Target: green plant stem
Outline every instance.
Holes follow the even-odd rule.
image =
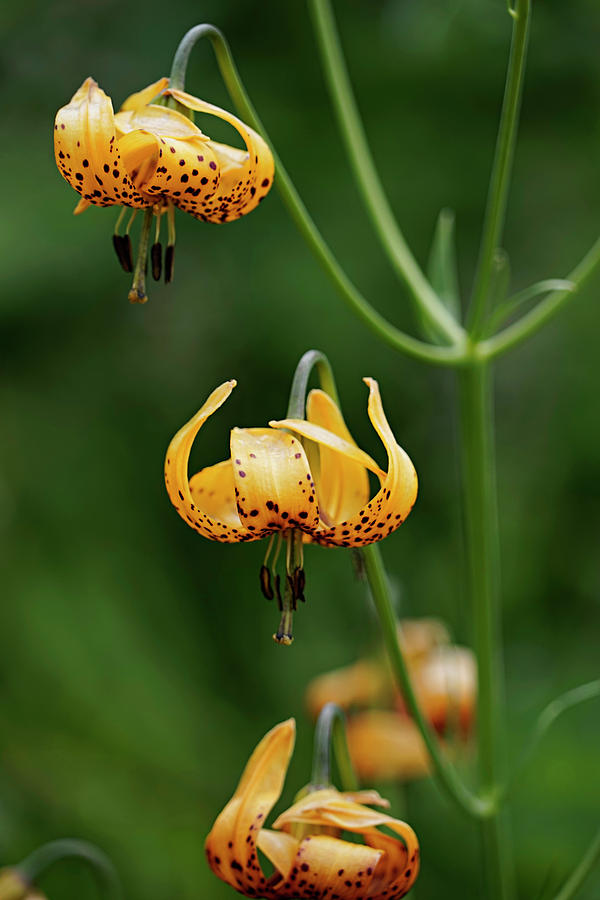
[[[332,755],[333,750],[337,764],[342,790],[347,791],[357,791],[359,786],[357,778],[352,765],[346,738],[344,713],[337,704],[330,702],[325,705],[321,711],[315,729],[311,785],[312,789],[330,787],[333,782],[331,769]]]
[[[382,630],[387,653],[397,682],[409,711],[415,722],[422,736],[430,757],[433,769],[433,775],[441,790],[463,811],[476,818],[489,815],[489,804],[471,793],[462,782],[444,754],[417,701],[398,639],[397,622],[393,609],[388,583],[379,547],[376,543],[363,548],[363,554],[366,574]]]
[[[277,174],[275,184],[292,218],[306,242],[347,304],[372,331],[393,348],[413,358],[438,366],[454,366],[464,358],[464,343],[459,341],[448,347],[431,345],[408,335],[388,322],[381,314],[376,311],[348,277],[322,236],[307,210],[283,164],[276,153],[244,87],[227,42],[223,34],[214,25],[198,25],[185,36],[175,56],[173,71],[180,84],[184,75],[185,67],[192,45],[202,37],[208,37],[215,53],[220,72],[237,111],[244,120],[260,133],[271,147],[275,161]]]
[[[487,201],[478,262],[474,284],[472,300],[467,319],[471,335],[479,336],[489,297],[495,250],[500,246],[504,224],[522,94],[530,22],[531,0],[517,0],[512,10],[513,26],[511,46],[503,103]]]
[[[294,375],[288,403],[287,418],[305,419],[306,398],[308,383],[313,367],[317,369],[320,384],[323,390],[331,396],[338,406],[340,405],[339,398],[332,369],[328,359],[321,351],[308,350],[301,358],[296,368]]]
[[[600,238],[598,238],[585,256],[565,279],[573,285],[569,290],[559,290],[552,292],[520,319],[486,340],[481,341],[475,348],[476,355],[481,359],[491,359],[503,354],[528,338],[556,315],[570,300],[574,298],[600,268]]]
[[[555,896],[553,900],[570,900],[575,897],[581,887],[588,877],[594,867],[600,859],[600,829],[596,834],[578,866],[569,877],[560,890]]]
[[[475,364],[458,373],[460,415],[463,510],[467,553],[468,583],[478,666],[478,701],[477,728],[480,792],[482,798],[495,798],[501,778],[503,755],[502,743],[504,694],[498,588],[499,572],[498,531],[492,401],[492,387],[488,366]],[[497,807],[491,815],[480,822],[484,855],[484,872],[487,884],[486,900],[505,900],[512,896],[511,866],[505,834],[505,824]]]
[[[334,109],[353,173],[367,211],[381,243],[396,273],[406,285],[415,304],[420,307],[426,318],[452,343],[464,338],[464,330],[440,300],[420,268],[409,248],[393,213],[377,172],[356,103],[340,43],[333,14],[329,0],[309,0],[309,8],[321,55],[321,60]]]
[[[592,699],[600,698],[600,679],[589,683],[581,685],[564,693],[552,701],[542,710],[537,719],[529,739],[516,765],[513,769],[509,779],[498,795],[499,802],[503,800],[511,790],[519,775],[531,760],[540,742],[551,727],[564,713],[577,706]]]
[[[105,896],[111,900],[122,900],[122,892],[120,882],[116,871],[109,857],[96,846],[87,842],[75,839],[60,839],[48,843],[36,849],[17,866],[17,870],[27,883],[35,884],[40,876],[49,868],[58,862],[67,859],[79,859],[88,865],[96,876]]]

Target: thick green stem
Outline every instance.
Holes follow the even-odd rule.
[[[116,871],[111,861],[106,854],[94,845],[87,842],[75,839],[60,839],[43,845],[34,851],[15,868],[28,883],[35,884],[40,876],[49,868],[59,861],[70,859],[78,859],[88,865],[96,877],[101,887],[103,894],[110,900],[121,900],[122,894],[120,882]]]
[[[508,66],[504,98],[487,201],[478,263],[475,278],[472,301],[468,318],[471,333],[476,337],[480,333],[490,292],[490,286],[494,262],[494,255],[501,242],[506,210],[522,94],[530,22],[531,0],[517,0],[512,12],[513,28],[511,48]]]
[[[481,798],[494,800],[501,780],[504,754],[502,745],[504,696],[499,601],[499,559],[492,391],[490,373],[486,365],[475,364],[458,373],[459,382],[463,505],[468,571],[468,584],[478,666],[478,708],[477,723],[480,794]],[[486,900],[507,900],[513,895],[511,866],[505,833],[506,825],[497,808],[493,814],[481,822],[484,857],[484,871],[487,884]]]
[[[363,549],[366,574],[382,630],[387,653],[397,682],[408,709],[422,736],[430,757],[433,769],[433,775],[441,790],[466,813],[477,818],[490,815],[490,808],[487,800],[481,800],[470,792],[462,782],[444,754],[437,738],[434,734],[417,701],[398,639],[397,622],[393,608],[387,579],[379,547],[376,543]]]
[[[457,341],[453,346],[443,347],[434,346],[408,335],[388,322],[381,314],[376,311],[348,277],[322,236],[307,210],[283,164],[276,153],[244,87],[225,37],[218,29],[210,25],[199,25],[188,33],[181,43],[176,56],[181,56],[177,66],[176,79],[182,77],[191,47],[200,37],[207,37],[212,44],[223,80],[240,116],[257,131],[261,134],[270,146],[275,160],[277,176],[275,184],[292,218],[306,242],[328,275],[341,296],[347,304],[372,331],[393,348],[413,358],[436,365],[453,366],[461,362],[464,355],[464,341]]]
[[[320,712],[315,731],[311,783],[312,789],[330,787],[333,782],[332,777],[332,751],[334,752],[339,773],[342,791],[357,791],[359,786],[357,778],[353,768],[346,739],[344,714],[338,705],[332,702],[326,704]]]
[[[600,859],[600,829],[594,837],[590,845],[579,864],[555,896],[553,900],[570,900],[575,897],[594,867]]]
[[[406,285],[415,304],[420,307],[423,314],[451,342],[462,339],[464,335],[463,329],[441,301],[424,275],[409,248],[393,213],[377,172],[354,97],[329,0],[309,0],[309,6],[332,102],[354,176],[367,211],[381,243],[395,271]]]

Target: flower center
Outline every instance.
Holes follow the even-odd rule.
[[[260,571],[260,582],[262,594],[269,600],[277,598],[281,617],[278,629],[273,638],[278,643],[288,646],[293,642],[293,614],[296,610],[298,600],[304,602],[305,575],[303,565],[303,531],[294,528],[271,535],[264,561]],[[286,568],[283,595],[281,591],[281,579],[276,569],[283,540],[286,542]],[[276,540],[275,551],[270,566],[269,559]]]

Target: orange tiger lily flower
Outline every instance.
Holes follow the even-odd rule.
[[[68,104],[57,112],[54,130],[55,156],[60,173],[82,197],[74,211],[78,214],[91,205],[106,207],[115,205],[145,212],[133,287],[128,298],[133,302],[146,302],[144,274],[152,219],[156,218],[156,239],[151,251],[152,272],[155,279],[161,278],[162,252],[158,238],[161,218],[166,212],[168,221],[168,244],[165,259],[165,281],[172,279],[175,234],[174,207],[206,222],[222,223],[232,221],[252,211],[266,195],[273,181],[274,161],[268,146],[258,134],[231,113],[179,90],[170,90],[168,78],[163,78],[129,97],[115,116],[110,99],[92,78],[87,78]],[[212,141],[191,119],[193,112],[204,113],[226,122],[236,130],[244,144],[243,149]],[[124,235],[118,234],[118,222],[113,243],[125,271],[133,271],[129,227]],[[161,104],[168,98],[190,112],[190,116]]]
[[[166,487],[173,505],[187,524],[207,539],[225,542],[253,541],[279,534],[287,541],[285,597],[281,600],[278,576],[266,566],[271,546],[261,572],[261,589],[270,600],[276,593],[284,616],[275,639],[282,643],[291,643],[291,618],[298,599],[303,600],[304,579],[302,546],[304,539],[329,547],[359,547],[382,539],[399,527],[412,509],[417,493],[417,477],[412,462],[397,443],[385,416],[377,383],[372,377],[363,379],[369,387],[368,415],[389,456],[387,473],[354,443],[336,403],[322,390],[312,390],[307,399],[307,420],[287,419],[269,422],[270,428],[232,428],[230,438],[231,459],[203,469],[189,479],[188,462],[191,448],[201,427],[229,396],[237,382],[229,381],[214,390],[197,414],[175,435],[167,451],[165,467]],[[314,477],[301,437],[319,451],[319,475]],[[369,500],[368,469],[378,476],[381,489]]]
[[[374,791],[341,793],[333,789],[318,790],[307,794],[278,817],[270,830],[264,827],[266,818],[280,796],[295,741],[295,722],[291,719],[276,726],[261,740],[247,764],[235,793],[216,820],[206,840],[205,849],[210,867],[218,877],[246,896],[260,898],[322,898],[336,896],[342,900],[365,898],[372,900],[395,900],[406,895],[417,878],[419,867],[419,844],[413,829],[407,824],[363,804],[389,805]],[[263,874],[256,848],[270,860],[275,870],[271,877]],[[362,836],[363,844],[346,841],[339,836],[343,831]],[[378,831],[383,826],[395,836]]]

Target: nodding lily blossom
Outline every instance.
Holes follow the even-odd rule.
[[[346,727],[347,741],[354,768],[361,780],[407,780],[424,776],[429,773],[429,758],[420,734],[397,689],[386,661],[373,657],[358,660],[349,666],[320,675],[311,681],[306,692],[306,706],[315,720],[326,703],[335,703],[347,712]],[[451,644],[448,629],[437,619],[405,619],[398,624],[398,634],[416,698],[425,717],[442,738],[449,739],[449,752],[467,750],[469,738],[473,732],[477,695],[477,674],[475,656],[469,648]]]
[[[92,78],[87,78],[68,104],[57,112],[54,130],[56,162],[62,175],[81,196],[74,213],[80,213],[90,206],[115,206],[145,211],[133,286],[128,298],[133,302],[146,302],[145,275],[151,221],[156,220],[156,236],[151,250],[152,274],[157,281],[161,276],[162,249],[159,239],[161,219],[166,213],[168,222],[168,243],[165,258],[165,281],[172,279],[175,239],[174,216],[175,207],[205,222],[223,223],[235,220],[255,209],[270,189],[274,174],[274,161],[268,146],[258,134],[231,113],[182,91],[169,89],[169,79],[162,78],[127,99],[116,116],[110,99]],[[211,140],[192,120],[195,111],[227,122],[237,131],[244,145],[241,149]],[[134,271],[128,225],[124,234],[119,234],[120,215],[112,241],[124,271]]]
[[[276,726],[259,743],[247,764],[235,793],[215,822],[207,838],[205,848],[210,867],[217,876],[245,896],[259,898],[339,898],[343,900],[396,900],[406,895],[417,878],[419,867],[419,844],[413,829],[407,824],[384,813],[370,809],[366,804],[389,805],[374,790],[346,794],[330,788],[309,792],[279,816],[270,829],[264,828],[266,819],[281,794],[295,739],[295,722],[291,719]],[[257,847],[275,867],[272,876],[264,875],[257,852]],[[340,836],[344,831],[362,837],[363,843],[350,842]],[[380,832],[383,825],[388,833]]]
[[[290,644],[293,611],[297,600],[304,600],[303,541],[309,541],[330,547],[359,547],[383,539],[400,526],[411,510],[417,495],[417,477],[412,462],[397,443],[384,414],[377,382],[371,378],[364,379],[369,388],[368,415],[386,450],[389,464],[386,472],[354,443],[336,403],[322,390],[312,390],[307,399],[307,420],[289,419],[269,422],[269,428],[232,428],[230,436],[231,459],[202,469],[190,478],[187,463],[194,440],[203,424],[228,398],[237,382],[229,381],[214,390],[197,414],[175,435],[167,451],[165,469],[166,487],[172,502],[182,518],[202,536],[219,542],[243,542],[271,538],[260,578],[262,591],[271,600],[276,594],[283,615],[276,641]],[[275,568],[281,539],[287,541],[285,590],[283,600]],[[314,477],[302,439],[319,455],[319,473]],[[379,478],[380,489],[370,501],[368,469]],[[279,539],[269,569],[268,564],[275,535]]]

